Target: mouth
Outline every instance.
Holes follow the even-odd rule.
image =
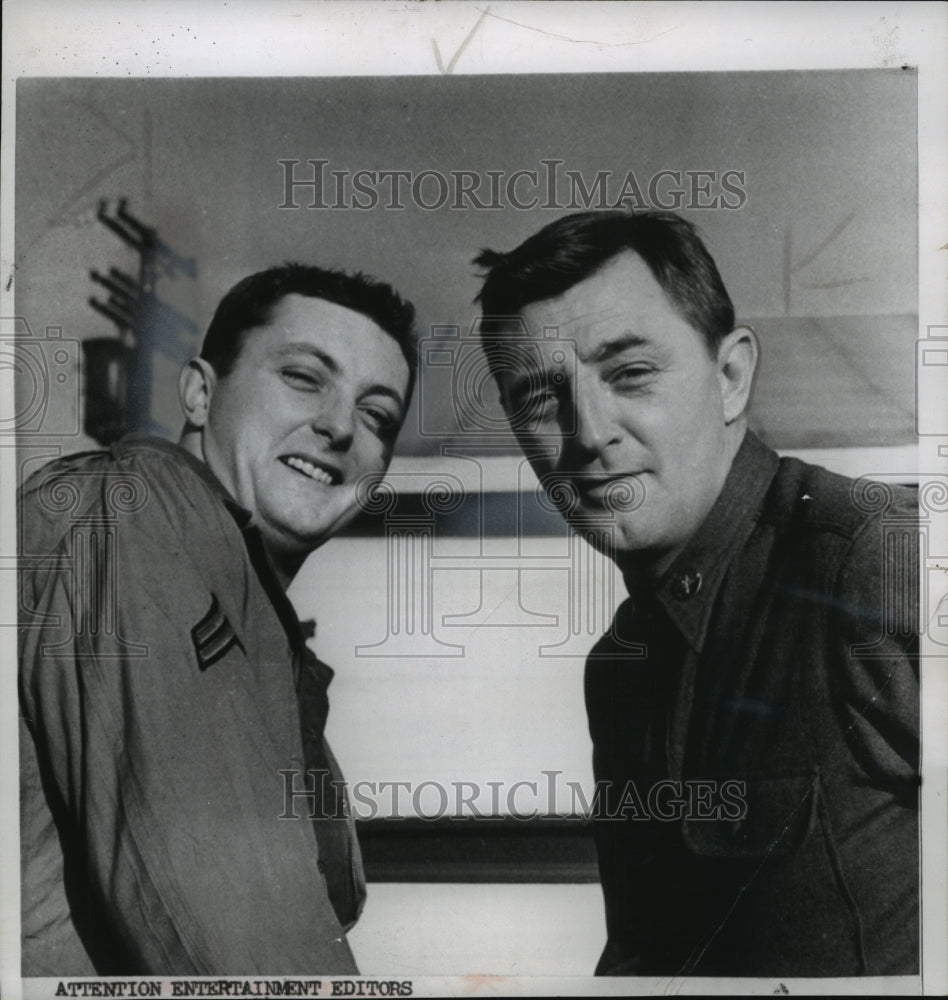
[[[280,456],[281,462],[301,475],[324,485],[339,485],[342,481],[342,474],[339,468],[311,457],[298,454]]]
[[[645,499],[645,486],[641,479],[643,472],[624,472],[620,473],[565,473],[557,475],[547,487],[551,497],[556,502],[556,488],[554,484],[559,484],[559,494],[568,504],[568,497],[573,496],[572,503],[587,508],[606,511],[616,514],[625,514],[638,508]]]
[[[626,472],[622,473],[605,473],[599,474],[577,473],[568,473],[559,477],[564,481],[570,483],[575,490],[581,495],[599,496],[607,491],[613,484],[626,483],[630,480],[637,480],[642,474],[638,472]]]

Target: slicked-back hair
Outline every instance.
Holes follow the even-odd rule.
[[[510,330],[510,320],[531,303],[557,297],[590,276],[623,251],[633,251],[643,260],[675,309],[703,336],[712,355],[722,339],[734,329],[734,308],[719,273],[695,226],[673,213],[654,211],[635,213],[619,210],[577,213],[548,224],[508,254],[484,249],[473,262],[485,270],[483,286],[475,301],[481,304],[483,334],[496,334]],[[484,337],[483,345],[492,364],[492,347],[500,347],[497,338]]]
[[[289,262],[245,277],[227,292],[218,305],[204,338],[200,356],[210,363],[219,377],[224,377],[233,370],[248,331],[267,323],[274,307],[285,295],[296,294],[321,299],[363,314],[396,340],[408,364],[409,370],[408,396],[413,388],[417,366],[417,343],[414,331],[415,310],[411,303],[403,299],[388,285],[358,272],[352,274],[338,270]]]

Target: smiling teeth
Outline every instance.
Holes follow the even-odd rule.
[[[333,484],[331,475],[322,469],[300,458],[294,457],[286,458],[286,464],[295,469],[301,472],[314,480],[329,485]]]

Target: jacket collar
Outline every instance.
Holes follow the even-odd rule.
[[[654,589],[654,597],[692,649],[700,652],[708,631],[712,609],[732,558],[746,541],[755,525],[761,505],[779,466],[779,457],[748,430],[736,456],[721,491],[705,520],[669,569],[662,575]],[[626,583],[632,593],[631,580]]]

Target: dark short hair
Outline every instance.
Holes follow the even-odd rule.
[[[351,274],[338,270],[290,262],[247,276],[227,292],[218,305],[204,338],[200,356],[211,364],[217,374],[223,377],[233,371],[247,332],[268,322],[273,307],[286,295],[296,294],[323,299],[366,316],[396,340],[409,366],[409,395],[414,382],[417,366],[417,344],[413,328],[415,311],[411,303],[402,299],[390,286],[358,272]]]
[[[693,224],[670,212],[649,211],[638,213],[616,210],[576,213],[550,223],[507,254],[485,249],[473,261],[485,270],[483,286],[475,301],[481,303],[483,333],[499,333],[510,327],[503,320],[517,316],[527,304],[558,296],[592,275],[618,254],[631,250],[643,260],[673,306],[685,320],[704,336],[710,351],[734,328],[734,309],[717,268]],[[483,340],[491,362],[491,340]]]

